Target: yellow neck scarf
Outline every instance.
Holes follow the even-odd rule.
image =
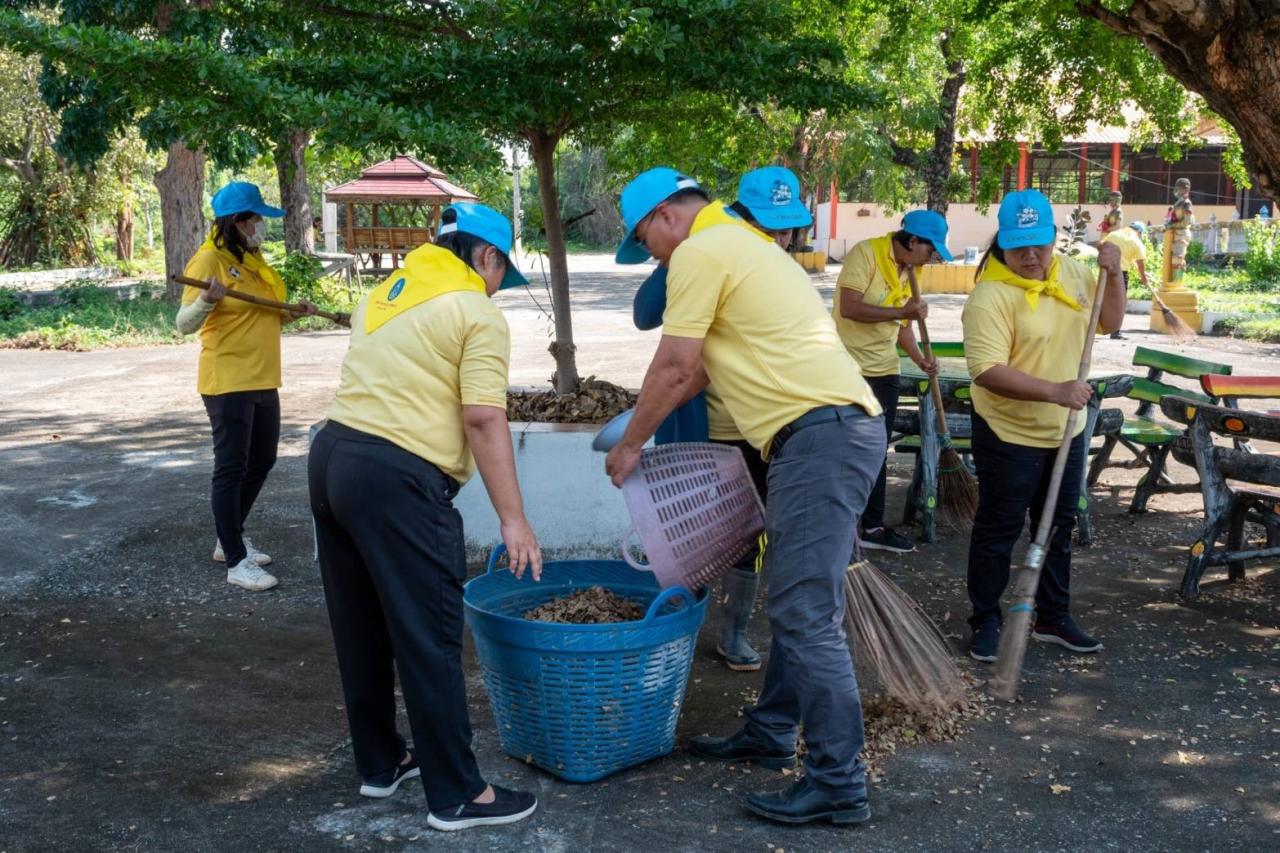
[[[1068,306],[1073,310],[1079,311],[1082,307],[1079,302],[1064,290],[1059,280],[1060,258],[1055,256],[1052,261],[1045,280],[1041,281],[1028,279],[1019,276],[994,257],[990,256],[979,280],[1000,282],[1024,289],[1026,301],[1033,312],[1037,309],[1039,294],[1044,293]]]
[[[365,333],[370,334],[401,313],[446,293],[460,291],[486,292],[485,282],[472,268],[447,249],[429,243],[418,247],[408,254],[398,275],[393,275],[372,290],[367,298],[365,313]]]
[[[870,239],[871,246],[877,269],[885,280],[887,292],[881,304],[887,307],[901,307],[909,301],[911,295],[909,283],[903,281],[892,251],[892,234]]]
[[[224,248],[219,248],[214,241],[214,233],[212,229],[199,249],[210,250],[219,254],[227,265],[233,279],[238,277],[236,271],[238,267],[242,267],[265,283],[274,293],[277,301],[284,301],[286,297],[286,287],[281,277],[265,260],[258,251],[245,250],[243,261],[237,261],[233,253]]]
[[[690,236],[712,226],[723,224],[732,224],[746,229],[767,242],[773,242],[772,238],[729,209],[726,205],[718,201],[712,201],[697,214],[690,228]]]

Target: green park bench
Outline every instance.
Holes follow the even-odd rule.
[[[1154,417],[1154,411],[1164,396],[1174,395],[1203,404],[1215,404],[1218,398],[1172,385],[1168,380],[1178,378],[1199,382],[1202,375],[1229,375],[1233,369],[1230,365],[1214,363],[1139,346],[1134,353],[1133,366],[1148,368],[1146,377],[1134,376],[1126,396],[1139,402],[1135,416],[1124,417],[1117,429],[1109,423],[1107,430],[1099,429],[1094,434],[1103,436],[1103,443],[1089,468],[1087,482],[1090,487],[1096,484],[1103,470],[1114,467],[1147,469],[1137,485],[1129,510],[1132,514],[1144,512],[1151,496],[1159,492],[1182,493],[1199,490],[1197,484],[1175,484],[1165,471],[1173,442],[1185,433],[1178,425]],[[1111,458],[1116,445],[1124,445],[1135,457],[1127,462],[1114,462]]]
[[[1190,396],[1164,396],[1159,403],[1163,413],[1173,421],[1187,426],[1186,432],[1172,443],[1174,458],[1197,469],[1204,503],[1204,525],[1190,548],[1187,566],[1181,585],[1181,596],[1190,599],[1198,594],[1201,577],[1209,567],[1226,565],[1231,581],[1245,578],[1245,561],[1280,556],[1280,457],[1255,451],[1248,440],[1280,442],[1280,416],[1203,403],[1204,395]],[[1218,385],[1207,375],[1205,387],[1211,397],[1280,398],[1280,377],[1247,377],[1253,387],[1241,394],[1243,377]],[[1250,547],[1245,540],[1245,523],[1261,524],[1266,534],[1265,547]],[[1215,445],[1214,436],[1232,437],[1234,446]]]

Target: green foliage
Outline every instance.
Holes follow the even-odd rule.
[[[12,319],[22,312],[25,308],[24,304],[19,298],[15,289],[8,287],[0,286],[0,321],[6,321]]]
[[[1256,281],[1280,282],[1280,250],[1277,246],[1277,226],[1269,220],[1254,219],[1244,222],[1246,237],[1246,250],[1244,258],[1244,266],[1250,277]]]
[[[1203,261],[1207,249],[1202,241],[1194,240],[1188,244],[1185,255],[1185,258],[1188,264],[1199,263]]]
[[[300,252],[287,253],[283,261],[274,265],[286,285],[287,301],[296,301],[300,299],[306,299],[316,303],[320,302],[322,298],[320,284],[324,265],[316,257]]]
[[[179,342],[182,338],[174,326],[177,303],[147,295],[122,301],[114,293],[91,282],[72,283],[60,292],[59,305],[31,308],[20,305],[18,311],[0,309],[0,348],[27,348],[73,350],[78,351],[106,347]]]
[[[1280,318],[1252,318],[1245,316],[1230,316],[1218,320],[1214,325],[1214,332],[1257,342],[1264,343],[1280,343]]]

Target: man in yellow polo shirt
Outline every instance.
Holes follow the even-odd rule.
[[[729,762],[752,761],[773,769],[795,766],[798,727],[803,722],[808,749],[805,777],[784,791],[749,796],[747,806],[762,816],[788,824],[822,820],[848,825],[868,819],[864,766],[858,757],[864,743],[860,697],[842,621],[844,602],[844,576],[853,546],[854,524],[872,487],[886,445],[879,406],[848,353],[808,276],[780,247],[725,219],[723,204],[711,202],[695,181],[667,167],[643,172],[624,189],[621,202],[627,235],[617,253],[619,263],[638,262],[652,255],[669,268],[662,338],[647,372],[634,415],[622,439],[606,458],[606,470],[619,486],[638,464],[642,446],[674,408],[712,382],[744,439],[769,460],[765,567],[769,575],[768,613],[773,637],[762,691],[742,730],[727,738],[696,738],[690,748],[700,756]]]
[[[1149,286],[1145,265],[1146,249],[1146,232],[1145,225],[1139,221],[1134,221],[1127,227],[1118,227],[1108,232],[1099,245],[1108,244],[1115,245],[1120,252],[1123,287],[1126,293],[1129,285],[1130,272],[1136,267],[1144,286]],[[1124,339],[1118,328],[1109,335],[1113,339]]]
[[[508,258],[512,230],[504,217],[483,205],[458,202],[443,211],[437,244],[420,246],[407,256],[403,270],[372,291],[353,314],[351,342],[328,423],[315,438],[309,457],[310,500],[317,530],[319,558],[363,796],[389,797],[403,780],[420,776],[429,807],[428,824],[442,831],[509,823],[533,813],[535,796],[484,783],[473,754],[461,660],[465,563],[463,523],[451,500],[478,467],[500,521],[500,533],[518,578],[529,567],[537,580],[541,570],[541,551],[523,512],[506,415],[510,332],[490,297],[500,288],[528,283]],[[396,729],[395,672],[399,677],[417,752],[410,752]]]
[[[898,346],[926,373],[935,374],[939,368],[935,359],[926,359],[918,346],[910,321],[927,317],[928,304],[910,296],[909,269],[928,262],[936,254],[946,261],[953,259],[946,245],[948,227],[944,218],[934,211],[919,210],[906,213],[900,230],[855,244],[846,257],[838,279],[832,314],[841,337],[884,411],[886,434],[891,435],[898,405],[900,365]],[[865,548],[905,554],[915,549],[911,540],[884,524],[887,477],[887,458],[859,523],[859,543]]]

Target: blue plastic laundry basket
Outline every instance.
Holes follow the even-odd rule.
[[[544,564],[541,581],[535,583],[528,573],[520,581],[508,570],[495,568],[504,550],[500,545],[491,555],[487,572],[467,582],[463,601],[504,751],[569,781],[589,782],[673,751],[675,731],[692,664],[696,638],[707,609],[708,594],[704,588],[696,596],[681,586],[662,591],[651,574],[634,571],[623,561],[553,561]],[[553,598],[598,585],[648,608],[642,621],[596,625],[545,623],[522,619],[522,614]]]

